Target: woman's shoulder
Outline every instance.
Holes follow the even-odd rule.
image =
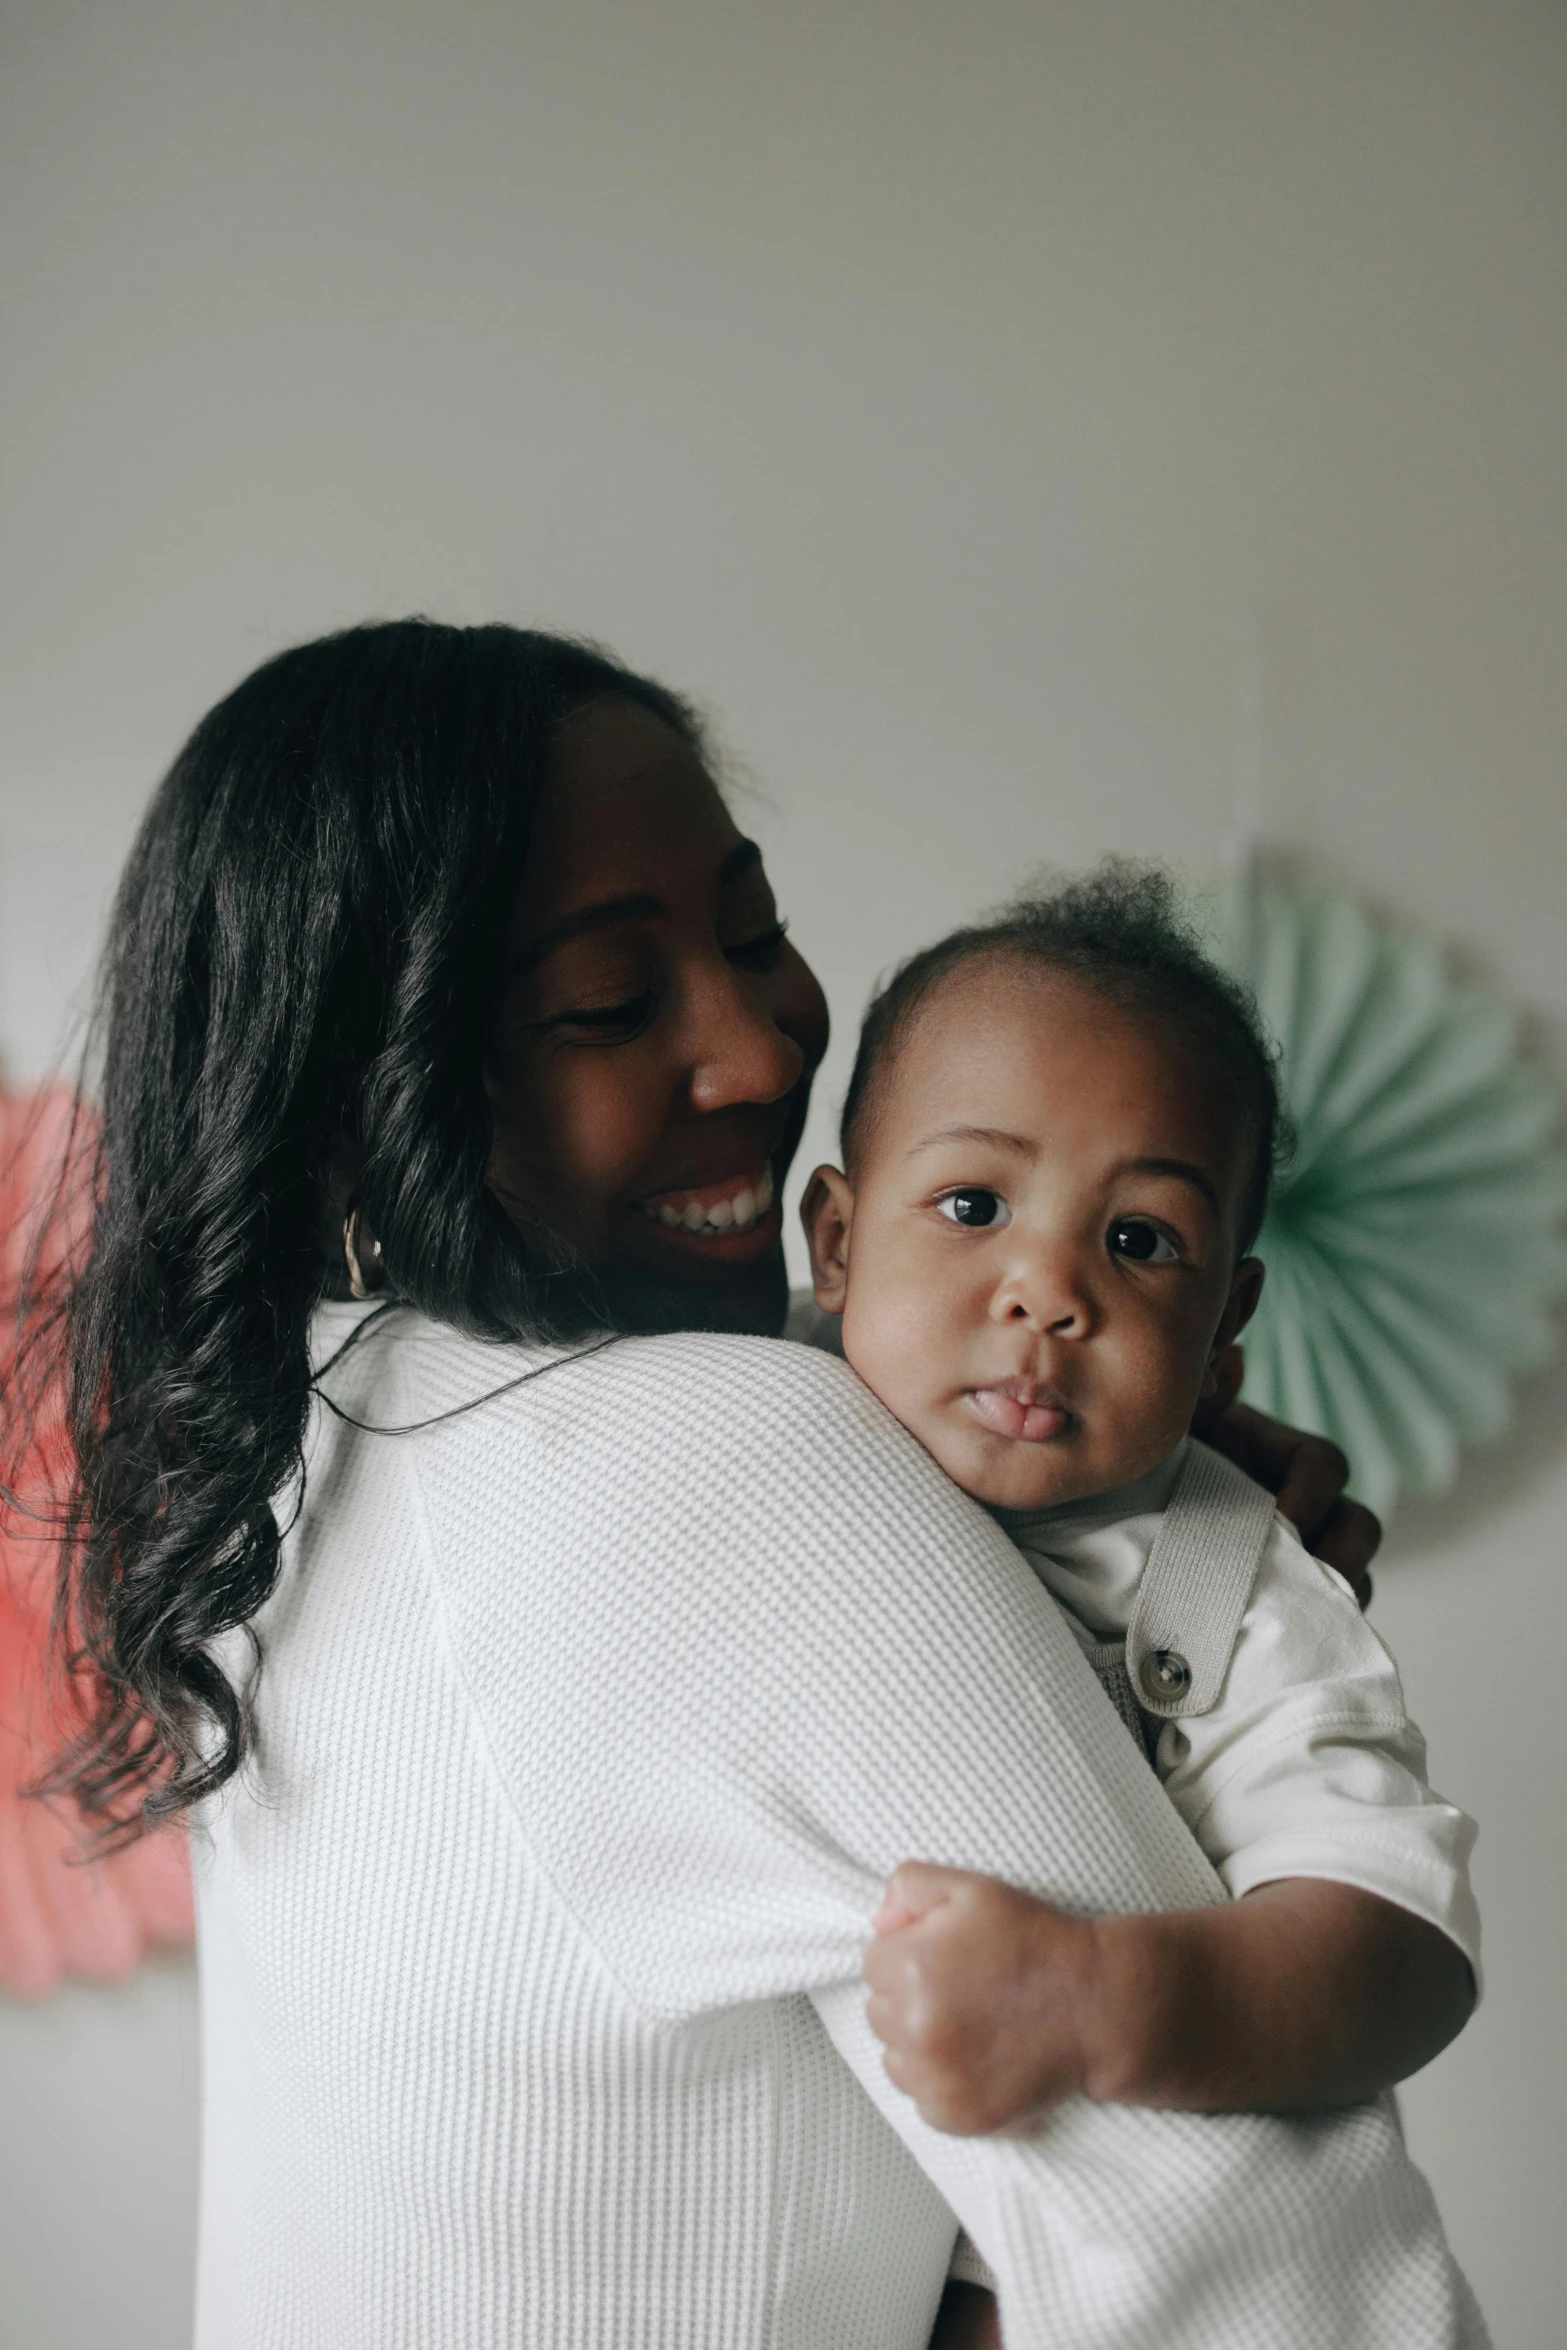
[[[641,1427],[667,1442],[683,1431],[711,1458],[716,1452],[740,1464],[810,1450],[815,1455],[884,1453],[928,1459],[844,1361],[789,1339],[733,1334],[686,1332],[611,1340],[579,1358],[577,1373],[585,1388],[612,1398],[622,1433]]]
[[[995,1571],[993,1552],[1016,1556],[977,1503],[959,1489],[844,1362],[787,1340],[691,1333],[620,1341],[578,1366],[570,1380],[540,1383],[538,1420],[553,1420],[573,1480],[586,1476],[634,1526],[649,1558],[671,1548],[690,1560],[744,1557],[759,1585],[816,1592],[825,1623],[845,1604],[845,1586],[859,1586],[858,1607],[933,1578],[947,1583],[960,1556],[969,1565],[958,1573]]]
[[[330,1409],[368,1418],[371,1432],[395,1419],[414,1430],[426,1423],[457,1423],[579,1351],[569,1346],[538,1341],[486,1339],[396,1302],[330,1301],[318,1307],[311,1324],[310,1349],[314,1388]]]
[[[578,1539],[584,1527],[631,1527],[644,1554],[740,1544],[754,1559],[883,1548],[892,1524],[946,1543],[990,1535],[989,1523],[842,1360],[785,1338],[694,1332],[641,1336],[597,1335],[565,1347],[486,1343],[407,1312],[364,1330],[323,1381],[329,1389],[359,1360],[356,1418],[412,1435],[420,1479],[465,1517],[459,1494],[485,1494],[486,1522],[501,1542]]]
[[[403,1309],[352,1318],[332,1308],[317,1336],[339,1342],[318,1376],[330,1412],[375,1435],[401,1439],[391,1448],[424,1497],[419,1507],[443,1557],[463,1554],[468,1577],[487,1559],[504,1581],[522,1557],[632,1550],[649,1576],[697,1571],[710,1578],[720,1557],[744,1557],[757,1584],[871,1591],[947,1579],[958,1556],[974,1574],[993,1574],[1010,1545],[841,1359],[783,1338],[692,1332],[647,1336],[596,1335],[569,1346],[488,1343]]]
[[[861,1479],[880,1462],[922,1481],[927,1471],[944,1484],[932,1462],[842,1360],[785,1339],[737,1334],[684,1332],[591,1339],[536,1369],[531,1364],[500,1403],[499,1417],[513,1433],[567,1431],[577,1456],[640,1457],[653,1485],[679,1484],[687,1474],[709,1492],[768,1488],[811,1468]]]
[[[688,1386],[707,1405],[733,1395],[765,1395],[805,1412],[858,1413],[863,1405],[867,1420],[887,1418],[884,1408],[839,1355],[793,1338],[693,1331],[615,1340],[605,1354],[605,1367],[629,1386],[664,1396]]]
[[[841,1358],[789,1338],[692,1331],[645,1336],[598,1333],[567,1343],[486,1340],[406,1308],[333,1305],[319,1310],[311,1336],[317,1388],[329,1406],[379,1428],[439,1429],[448,1448],[508,1446],[570,1428],[578,1457],[651,1445],[667,1461],[691,1445],[704,1461],[769,1462],[807,1447],[812,1455],[886,1453],[928,1460]]]

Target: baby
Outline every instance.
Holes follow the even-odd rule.
[[[802,1203],[818,1307],[842,1319],[842,1350],[855,1370],[959,1485],[990,1508],[1045,1584],[1234,1901],[1188,1913],[1075,1919],[991,1880],[913,1863],[891,1880],[865,1970],[889,2072],[938,2127],[973,2132],[1018,2125],[1069,2094],[1175,2107],[1296,2109],[1367,2098],[1425,2062],[1460,2028],[1473,2003],[1479,1925],[1465,1870],[1473,1826],[1430,1790],[1395,1668],[1340,1577],[1312,1559],[1266,1497],[1187,1433],[1263,1286],[1253,1247],[1266,1203],[1280,1118],[1271,1061],[1245,996],[1202,956],[1158,873],[1117,865],[926,950],[897,974],[868,1013],[843,1116],[843,1169],[819,1167]]]

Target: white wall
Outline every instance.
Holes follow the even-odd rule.
[[[240,673],[284,641],[373,613],[509,618],[584,629],[705,698],[764,798],[753,817],[841,1020],[816,1139],[825,1150],[853,1021],[876,969],[1048,858],[1070,865],[1114,846],[1213,864],[1230,825],[1234,649],[1250,632],[1262,647],[1267,827],[1282,847],[1452,937],[1466,961],[1534,1007],[1542,1050],[1562,1059],[1567,357],[1567,16],[1520,0],[1032,0],[486,3],[482,0],[8,0],[0,33],[0,497],[0,1036],[17,1073],[47,1064],[137,808],[190,721]],[[1452,1507],[1409,1514],[1382,1577],[1377,1614],[1402,1653],[1443,1784],[1480,1814],[1491,1997],[1471,2033],[1408,2094],[1411,2128],[1506,2350],[1552,2350],[1567,2296],[1561,1687],[1567,1647],[1567,1386],[1537,1386],[1524,1429]],[[179,1969],[0,2020],[0,2346],[20,2350],[176,2344],[187,2304],[191,2115],[189,1978]]]

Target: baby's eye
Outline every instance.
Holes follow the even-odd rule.
[[[1162,1264],[1178,1261],[1180,1252],[1171,1239],[1159,1226],[1144,1218],[1123,1218],[1112,1223],[1106,1235],[1108,1252],[1142,1263]]]
[[[1011,1222],[1011,1212],[1004,1200],[992,1190],[982,1187],[967,1186],[956,1188],[935,1202],[940,1212],[950,1220],[965,1227],[1001,1227]]]

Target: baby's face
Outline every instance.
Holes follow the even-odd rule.
[[[804,1202],[819,1304],[843,1314],[844,1353],[858,1373],[960,1485],[983,1500],[1019,1508],[1051,1505],[1106,1491],[1151,1470],[1183,1436],[1216,1362],[1255,1303],[1262,1268],[1236,1259],[1237,1216],[1248,1171],[1246,1139],[1205,1061],[1065,974],[994,956],[961,966],[916,1013],[870,1104],[854,1179],[819,1169]]]

